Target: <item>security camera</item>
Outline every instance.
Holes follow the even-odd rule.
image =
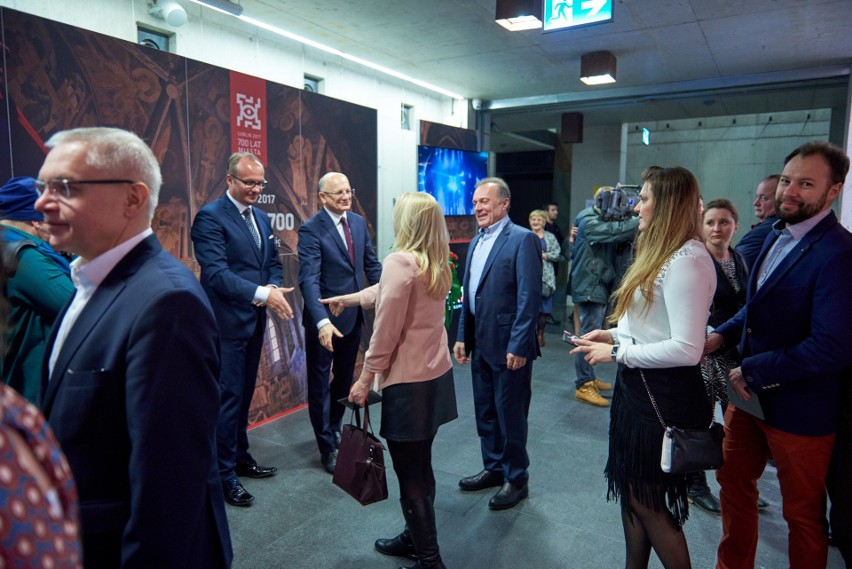
[[[165,20],[170,26],[179,27],[186,23],[187,19],[187,14],[183,7],[176,2],[167,0],[153,0],[148,6],[148,12],[153,16]]]
[[[473,109],[477,111],[481,110],[482,106],[482,100],[478,98],[476,98],[471,100],[471,105]]]

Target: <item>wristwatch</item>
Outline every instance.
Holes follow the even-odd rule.
[[[619,346],[615,344],[612,348],[610,356],[613,361],[616,361],[616,359],[618,351]]]

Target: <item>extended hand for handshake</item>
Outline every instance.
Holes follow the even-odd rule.
[[[283,319],[291,319],[294,315],[292,308],[286,299],[285,295],[293,291],[294,287],[275,287],[271,285],[266,286],[271,289],[266,303],[256,303],[257,306],[265,306]]]

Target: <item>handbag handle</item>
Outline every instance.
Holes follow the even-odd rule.
[[[372,426],[371,425],[369,415],[369,406],[364,406],[364,417],[363,430],[369,432],[373,434]],[[360,410],[361,410],[361,406],[353,406],[352,409],[356,427],[360,429],[362,428]],[[350,424],[352,422],[350,418]]]

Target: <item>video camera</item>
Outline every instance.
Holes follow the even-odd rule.
[[[615,188],[600,190],[595,197],[594,205],[595,209],[604,221],[622,221],[631,217],[635,214],[634,210],[639,200],[639,192],[642,186],[634,185],[623,185],[619,183]]]

